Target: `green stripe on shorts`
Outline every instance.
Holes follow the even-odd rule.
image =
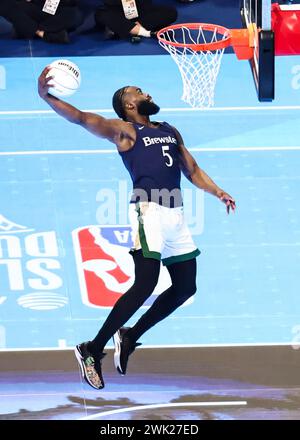
[[[139,225],[139,236],[143,254],[144,257],[148,258],[152,258],[160,261],[161,259],[161,253],[154,251],[150,251],[147,243],[146,236],[143,224],[141,220],[141,213],[140,209],[139,204],[136,205],[137,209]]]
[[[190,260],[200,255],[201,251],[200,253],[199,249],[196,249],[196,250],[189,253],[176,256],[174,256],[162,259],[163,265],[166,266],[170,265],[174,263],[182,262]]]

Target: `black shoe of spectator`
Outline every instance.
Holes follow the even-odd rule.
[[[116,33],[106,26],[105,25],[104,34],[104,39],[107,40],[118,39],[118,37]]]
[[[142,37],[137,35],[133,35],[132,37],[131,35],[131,43],[136,44],[141,42],[142,41]]]
[[[59,43],[66,44],[70,42],[69,37],[67,31],[63,30],[63,31],[53,33],[51,32],[44,32],[44,36],[43,38],[46,42],[53,43]]]

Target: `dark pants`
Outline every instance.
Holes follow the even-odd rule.
[[[120,297],[93,341],[90,342],[90,349],[93,354],[98,355],[102,352],[106,344],[116,331],[125,324],[144,303],[153,291],[158,281],[160,269],[160,261],[143,257],[142,250],[133,252],[133,257],[135,265],[135,281],[132,287]],[[196,258],[182,262],[174,263],[167,267],[171,278],[172,283],[171,287],[159,295],[149,309],[145,312],[134,326],[129,330],[127,334],[133,342],[137,341],[144,333],[171,314],[196,292]]]
[[[64,30],[70,31],[74,30],[82,24],[83,20],[83,16],[81,12],[77,7],[65,6],[60,7],[54,16],[43,12],[41,6],[30,2],[10,0],[0,0],[0,16],[2,16],[13,25],[18,37],[23,38],[30,39],[34,37],[37,30],[49,32],[58,32]]]
[[[105,6],[98,9],[95,14],[96,23],[101,27],[106,26],[114,32],[121,38],[127,38],[134,27],[137,20],[145,29],[152,31],[157,31],[166,26],[167,26],[176,21],[177,17],[177,12],[176,8],[171,6],[157,5],[152,4],[149,0],[136,0],[139,15],[138,18],[130,20],[126,19],[122,6]]]

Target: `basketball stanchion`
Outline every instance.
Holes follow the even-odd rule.
[[[241,60],[247,60],[253,58],[255,43],[255,30],[252,25],[247,29],[228,29],[222,26],[204,23],[186,23],[184,24],[178,24],[161,29],[157,35],[159,43],[165,50],[167,50],[179,68],[183,83],[183,91],[182,100],[193,107],[200,108],[205,108],[213,106],[214,102],[214,92],[223,54],[227,47],[232,46],[238,59]]]

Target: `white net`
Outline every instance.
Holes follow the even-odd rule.
[[[199,45],[217,42],[228,39],[230,31],[225,29],[225,33],[219,33],[220,27],[218,26],[206,28],[205,24],[198,24],[196,30],[183,25],[179,28],[174,28],[166,29],[159,34],[159,43],[163,48],[169,52],[179,69],[183,83],[183,89],[182,100],[191,106],[197,108],[205,108],[213,106],[214,102],[214,92],[222,58],[225,48],[210,50],[199,50]],[[174,46],[169,43],[177,43],[183,46]],[[194,44],[194,48],[189,46]]]

